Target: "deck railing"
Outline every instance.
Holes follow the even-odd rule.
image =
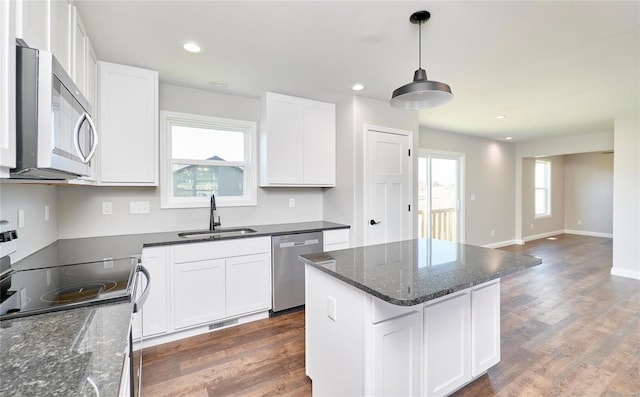
[[[431,211],[431,238],[450,241],[455,241],[456,237],[456,231],[455,208],[447,208],[445,209],[437,209]],[[424,216],[424,211],[420,210],[418,212],[420,233],[420,237],[426,237],[426,220]]]

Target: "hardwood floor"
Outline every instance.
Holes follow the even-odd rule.
[[[543,239],[504,249],[543,257],[542,265],[502,278],[501,285],[502,313],[502,358],[500,363],[479,379],[457,392],[453,396],[640,396],[640,281],[611,276],[612,239],[561,234],[556,240]],[[143,396],[311,396],[311,383],[304,373],[304,312],[299,312],[243,325],[144,350],[143,377]]]

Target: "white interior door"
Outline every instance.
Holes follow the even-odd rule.
[[[368,128],[366,138],[365,209],[365,244],[369,245],[409,239],[412,235],[411,208],[412,201],[411,192],[412,170],[410,152],[412,148],[412,137],[410,131],[402,131]]]
[[[425,151],[420,153],[418,160],[418,227],[420,239],[425,237],[456,242],[464,242],[463,213],[461,204],[464,156],[456,153],[432,152]]]

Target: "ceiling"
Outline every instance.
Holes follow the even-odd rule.
[[[414,11],[425,9],[431,12],[431,18],[422,28],[422,64],[430,79],[449,84],[456,98],[441,108],[420,111],[420,126],[502,140],[508,135],[519,141],[557,135],[612,131],[616,115],[640,110],[640,1],[451,1],[429,2],[397,1],[115,1],[75,0],[99,59],[158,70],[161,82],[256,98],[269,91],[338,103],[353,95],[388,101],[393,90],[411,81],[418,66],[418,28],[407,20]],[[180,42],[194,40],[204,45],[204,54],[190,54],[181,49]],[[357,81],[367,88],[355,94],[350,88]],[[224,88],[211,83],[225,81]]]

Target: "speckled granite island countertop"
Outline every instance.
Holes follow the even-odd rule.
[[[404,241],[300,256],[304,262],[332,276],[385,301],[399,306],[412,306],[507,275],[514,272],[538,265],[543,262],[540,258],[505,251],[430,239],[416,239]]]
[[[93,396],[114,397],[118,395],[120,380],[124,362],[132,310],[132,303],[118,303],[81,308],[0,321],[0,397],[29,396],[58,396],[62,397],[77,396]]]

